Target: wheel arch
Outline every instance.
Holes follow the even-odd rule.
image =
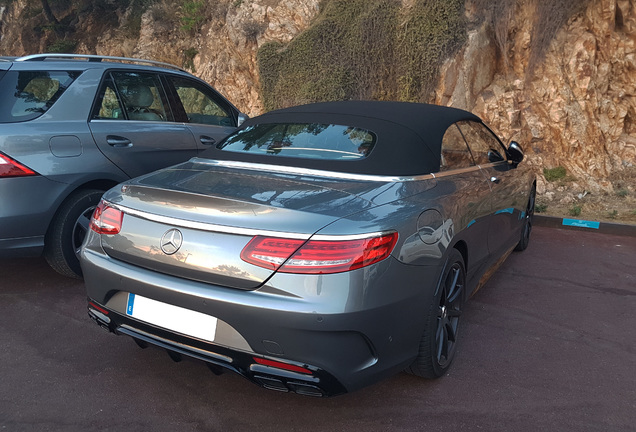
[[[458,240],[453,246],[454,249],[458,250],[460,254],[461,254],[464,261],[465,272],[468,267],[468,262],[469,257],[468,252],[468,248],[467,243],[463,240]]]
[[[118,181],[110,179],[93,179],[78,185],[72,188],[68,188],[65,194],[57,201],[55,209],[48,223],[46,234],[48,234],[61,208],[71,195],[78,191],[90,189],[103,190],[104,192],[120,183]]]

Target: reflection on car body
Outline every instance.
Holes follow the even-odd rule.
[[[229,369],[266,388],[326,397],[352,391],[402,370],[430,379],[445,374],[454,359],[463,303],[511,249],[525,250],[531,233],[535,191],[534,176],[520,163],[523,155],[517,143],[506,148],[477,116],[462,110],[421,104],[352,101],[313,104],[276,111],[249,120],[231,136],[190,161],[137,178],[107,192],[96,210],[81,254],[92,320],[112,332],[131,336],[142,348],[150,344],[166,348],[174,359],[184,355],[206,361],[214,370]],[[176,323],[169,317],[174,313],[190,324]]]

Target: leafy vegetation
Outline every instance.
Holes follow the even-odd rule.
[[[180,19],[181,25],[181,29],[187,31],[197,31],[205,18],[205,16],[202,12],[205,5],[204,1],[200,0],[193,1],[185,1],[181,7],[181,15]]]
[[[543,170],[544,176],[546,179],[546,181],[552,182],[563,179],[566,177],[567,173],[566,169],[561,166],[557,166],[559,167],[551,168],[544,168]]]
[[[580,216],[582,211],[582,207],[579,205],[573,205],[569,210],[569,211],[570,216],[576,217]]]
[[[300,103],[329,100],[354,99],[384,99],[426,102],[432,99],[431,92],[437,83],[440,64],[463,44],[469,24],[464,15],[465,0],[414,0],[411,6],[402,6],[402,2],[391,0],[322,0],[320,14],[311,27],[288,44],[271,43],[260,48],[258,55],[262,94],[267,110]],[[529,76],[545,54],[556,33],[574,16],[584,10],[591,0],[557,0],[551,1],[529,0],[536,9],[536,26],[531,39]],[[489,20],[505,65],[509,49],[510,32],[513,26],[515,11],[521,0],[469,0],[480,21]]]
[[[194,58],[199,52],[196,48],[192,47],[187,49],[184,52],[184,60],[183,67],[187,69],[190,69],[193,73],[197,73],[194,65]]]
[[[73,53],[78,44],[77,41],[71,40],[58,40],[47,46],[47,51],[51,53]]]
[[[257,54],[263,97],[267,110],[303,103],[331,100],[366,99],[417,101],[428,101],[442,62],[459,48],[466,38],[463,16],[463,0],[416,0],[412,8],[401,9],[401,3],[394,0],[328,0],[323,2],[320,14],[311,27],[287,44],[271,43],[263,45]]]

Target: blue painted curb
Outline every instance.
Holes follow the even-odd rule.
[[[629,236],[636,237],[636,225],[619,224],[615,223],[592,221],[555,217],[535,214],[533,220],[535,226],[542,226],[554,228],[562,228],[579,230],[584,231],[589,231],[622,236]]]
[[[600,227],[600,222],[591,221],[574,219],[563,218],[562,223],[563,226],[580,227],[584,228],[599,229]]]

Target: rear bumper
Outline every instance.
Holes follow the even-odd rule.
[[[424,311],[431,299],[439,276],[437,267],[406,266],[393,259],[382,261],[373,278],[346,274],[319,276],[324,291],[318,296],[301,298],[283,291],[286,284],[306,290],[310,283],[303,286],[297,275],[280,275],[286,281],[271,281],[282,293],[237,290],[165,275],[121,262],[85,245],[82,251],[82,267],[89,298],[95,305],[89,315],[100,325],[117,334],[125,334],[139,340],[231,370],[263,387],[319,396],[331,396],[355,390],[403,370],[416,356],[424,325]],[[137,320],[126,314],[125,298],[131,293],[216,317],[219,323],[218,337],[213,343],[187,336]],[[302,374],[256,363],[255,357],[291,364],[310,370],[312,374]],[[332,290],[334,284],[342,287],[342,295],[335,299],[324,292]],[[361,287],[350,282],[357,279],[366,281]],[[100,320],[99,307],[108,313]],[[350,286],[343,285],[343,278],[349,281]]]
[[[61,199],[68,185],[52,181],[42,176],[35,176],[31,177],[7,178],[0,179],[0,257],[36,256],[41,254],[44,244],[44,237]]]
[[[100,305],[96,308],[96,302],[89,299],[88,313],[90,318],[103,328],[118,335],[126,335],[132,337],[143,349],[149,344],[168,350],[173,360],[178,361],[182,355],[206,362],[210,365],[212,370],[219,367],[229,370],[242,376],[262,387],[269,389],[286,392],[291,391],[300,394],[321,397],[338,395],[346,392],[345,388],[329,373],[317,367],[270,356],[263,356],[218,345],[214,345],[172,333],[137,321],[107,309]],[[286,364],[308,370],[312,373],[301,373],[256,363],[255,357],[275,361],[282,361]]]

